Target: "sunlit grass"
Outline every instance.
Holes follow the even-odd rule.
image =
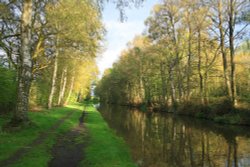
[[[11,167],[34,167],[32,166],[39,167],[46,167],[48,163],[51,159],[52,157],[51,153],[51,149],[55,143],[56,141],[57,136],[66,132],[73,128],[78,123],[77,121],[81,114],[80,106],[74,105],[68,106],[68,108],[72,109],[69,111],[72,111],[73,108],[75,111],[75,112],[70,118],[65,120],[65,121],[55,132],[55,133],[50,134],[43,144],[42,144],[37,147],[33,148],[31,152],[29,152],[26,156],[21,159],[15,164]]]
[[[90,143],[89,141],[88,146],[86,149],[86,154],[85,159],[82,163],[82,166],[93,167],[134,167],[135,165],[132,161],[131,157],[129,153],[129,150],[127,146],[122,138],[116,136],[114,132],[109,128],[107,124],[93,106],[89,105],[87,109],[88,113],[86,117],[85,122],[87,128],[90,136],[89,137]]]
[[[71,129],[77,122],[81,114],[80,106],[73,105],[75,106],[70,106],[62,108],[55,108],[51,110],[45,110],[41,112],[29,112],[30,119],[35,123],[35,126],[32,126],[17,132],[11,132],[13,133],[5,132],[0,132],[0,160],[3,160],[9,157],[19,149],[26,146],[39,136],[40,133],[47,132],[54,124],[68,113],[74,110],[74,114],[61,125],[54,133],[49,134],[46,140],[40,145],[36,147],[29,149],[33,149],[17,162],[14,166],[26,167],[33,166],[39,167],[40,166],[46,166],[51,157],[50,152],[50,148],[54,145],[57,134],[63,133]],[[0,119],[1,123],[6,122],[6,120]]]

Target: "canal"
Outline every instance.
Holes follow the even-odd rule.
[[[110,127],[115,131],[117,135],[122,137],[130,148],[131,154],[133,159],[139,167],[225,167],[250,167],[250,128],[241,126],[221,125],[205,120],[201,120],[193,118],[180,116],[173,116],[172,114],[162,113],[146,113],[138,110],[125,107],[110,105],[101,105],[97,108]]]

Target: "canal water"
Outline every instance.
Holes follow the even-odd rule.
[[[134,109],[119,106],[105,105],[100,105],[98,109],[111,128],[115,131],[117,135],[123,137],[130,149],[133,159],[139,167],[250,167],[250,128],[246,127],[225,125],[220,125],[213,122],[188,117],[174,116],[172,114],[152,113],[147,113]]]

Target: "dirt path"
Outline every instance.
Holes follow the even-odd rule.
[[[79,125],[69,132],[63,135],[59,136],[57,142],[54,146],[52,150],[52,156],[54,157],[48,165],[50,167],[77,167],[83,159],[84,157],[84,149],[86,142],[86,138],[87,138],[86,134],[86,130],[83,124],[85,113],[83,113],[79,120]]]
[[[50,133],[53,133],[59,126],[63,124],[65,120],[69,118],[74,112],[73,110],[72,112],[71,112],[67,114],[52,126],[49,131],[44,132],[39,135],[33,142],[23,147],[18,150],[13,154],[9,158],[2,161],[0,161],[0,166],[5,166],[5,167],[15,163],[16,162],[23,157],[32,150],[33,147],[36,147],[41,144],[46,140]]]

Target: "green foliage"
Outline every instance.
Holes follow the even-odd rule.
[[[36,80],[33,81],[31,86],[30,95],[30,105],[31,109],[35,108],[38,106],[42,107],[46,107],[47,105],[48,98],[49,94],[49,91],[51,87],[51,81],[50,83],[51,77],[51,73],[50,69],[45,69]]]
[[[44,9],[47,23],[44,28],[46,32],[53,31],[52,35],[41,35],[42,41],[37,43],[38,47],[33,56],[34,68],[33,73],[34,79],[32,83],[30,94],[30,105],[31,109],[36,110],[42,107],[47,107],[51,90],[52,90],[52,80],[55,80],[53,99],[52,105],[57,105],[61,106],[68,103],[75,102],[79,94],[81,95],[81,99],[88,95],[91,83],[97,78],[98,72],[97,66],[94,58],[96,57],[100,50],[100,43],[103,38],[104,32],[105,32],[101,21],[100,12],[97,8],[96,4],[86,0],[81,1],[71,0],[63,0],[53,3],[48,3]],[[56,66],[57,71],[53,72]],[[65,84],[65,88],[63,88],[64,82]],[[59,95],[60,97],[60,105],[59,102]],[[57,61],[55,63],[55,56]],[[54,73],[56,73],[56,78],[54,74]],[[61,93],[63,97],[60,96]]]
[[[57,47],[66,48],[66,52],[70,50],[72,54],[72,50],[78,53],[78,56],[81,56],[81,54],[85,54],[85,56],[94,57],[96,56],[96,53],[99,48],[99,43],[103,36],[104,31],[103,26],[100,20],[100,13],[96,8],[95,4],[87,0],[78,1],[74,0],[62,0],[56,4],[52,4],[48,5],[46,10],[48,23],[50,26],[58,32],[57,35],[58,40]],[[82,12],[86,10],[88,12]]]
[[[0,108],[1,112],[6,112],[14,109],[15,105],[16,93],[16,75],[15,71],[8,69],[4,68],[0,66],[0,91],[1,89],[0,98]]]
[[[250,88],[250,78],[249,41],[240,40],[241,44],[238,50],[233,51],[234,46],[229,49],[226,42],[231,37],[227,34],[220,40],[221,35],[210,31],[211,27],[219,34],[219,26],[223,36],[229,28],[225,20],[231,12],[223,13],[218,8],[217,1],[214,3],[207,2],[205,5],[203,1],[177,0],[168,0],[156,5],[146,22],[147,32],[140,36],[136,36],[128,45],[127,49],[122,52],[119,60],[114,64],[112,69],[105,73],[101,81],[97,84],[96,93],[103,102],[132,105],[145,104],[157,110],[163,110],[169,106],[170,111],[183,110],[178,113],[195,115],[195,110],[200,111],[213,111],[212,115],[221,115],[226,114],[234,109],[235,102],[234,98],[246,101],[249,101]],[[246,11],[247,1],[236,1],[234,5],[238,6],[236,10]],[[221,4],[221,8],[226,11],[229,4],[225,0],[225,4]],[[221,15],[222,19],[222,28],[218,24],[219,20],[217,14]],[[243,14],[240,12],[236,12],[234,17],[238,19]],[[237,33],[241,33],[245,30],[241,30]],[[197,117],[206,117],[200,115]],[[234,72],[234,66],[236,67]]]
[[[219,116],[215,117],[214,120],[214,121],[218,123],[229,124],[240,124],[241,122],[241,116],[238,114],[225,114],[227,115]]]
[[[207,119],[207,115],[203,112],[197,112],[195,115],[195,117],[203,119]]]

